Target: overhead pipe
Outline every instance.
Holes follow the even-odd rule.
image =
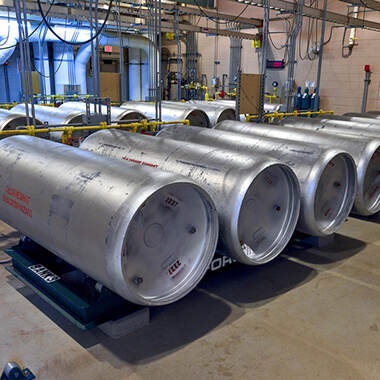
[[[142,101],[142,86],[141,79],[142,75],[141,60],[141,49],[133,48],[129,48],[129,77],[134,79],[129,84],[129,100],[136,101]]]
[[[91,44],[89,43],[80,47],[76,56],[75,60],[76,80],[76,84],[79,84],[81,87],[81,92],[87,92],[86,67],[91,55]],[[142,36],[136,35],[122,35],[122,43],[123,47],[130,47],[137,48],[143,50],[147,55],[149,52],[149,45],[153,44],[146,38]],[[113,38],[102,35],[99,39],[99,44],[102,45],[119,46],[120,42],[118,38]],[[134,79],[131,77],[130,81]],[[144,93],[141,95],[144,97]],[[152,67],[149,65],[150,69]]]
[[[10,48],[0,50],[0,65],[4,64],[12,55],[19,40],[18,31],[18,25],[16,20],[12,19],[9,22],[9,37],[8,34],[8,29],[0,30],[0,44],[4,43],[4,47]],[[86,66],[91,56],[91,42],[80,47],[76,56],[75,60],[76,84],[81,85],[81,92],[87,92]],[[72,26],[52,25],[53,31],[66,40],[70,41],[75,38],[76,42],[80,43],[88,40],[91,36],[90,30],[86,28],[81,29],[79,36],[77,26]],[[148,57],[149,51],[149,47],[154,44],[145,37],[138,35],[132,35],[124,34],[121,43],[124,48],[129,47],[141,49]],[[99,45],[121,46],[119,39],[115,33],[115,38],[104,36],[99,36]],[[29,38],[29,42],[38,42],[39,38],[38,33],[33,33],[39,24],[28,22]],[[49,29],[44,39],[45,42],[60,42],[54,34]],[[150,84],[143,70],[143,81],[142,85],[143,91],[143,97]],[[52,20],[51,23],[57,22],[61,23],[63,20]],[[142,63],[146,63],[145,55]],[[151,69],[152,65],[146,65]],[[59,63],[62,57],[59,57]]]
[[[19,39],[18,26],[16,20],[8,20],[8,25],[6,26],[3,24],[4,27],[0,28],[0,43],[1,47],[0,54],[0,65],[2,65],[11,57],[15,50]]]

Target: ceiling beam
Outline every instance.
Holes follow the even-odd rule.
[[[364,20],[333,12],[327,11],[326,14],[326,21],[339,24],[346,25],[350,27],[357,27],[376,31],[380,31],[380,23],[366,20]],[[297,7],[297,3],[293,3],[288,1],[282,0],[270,0],[270,8],[280,11],[295,12]],[[319,19],[323,19],[323,10],[306,6],[303,6],[303,15],[307,17]],[[264,6],[265,0],[244,1],[234,0],[230,0],[237,2],[261,7]]]
[[[236,37],[251,40],[256,40],[260,38],[257,34],[244,33],[240,32],[232,31],[226,29],[197,26],[184,23],[179,23],[179,30],[182,32],[191,31],[199,33],[221,35],[219,36]],[[121,20],[124,28],[136,29],[140,31],[145,31],[147,28],[146,22],[147,10],[142,8],[137,14],[135,8],[128,7],[130,8],[124,8],[125,12],[121,12]],[[87,22],[89,14],[88,10],[83,10],[78,8],[56,5],[54,5],[49,13],[49,17],[66,18],[75,20],[80,19]],[[162,24],[162,32],[174,32],[175,23],[172,15],[163,15]],[[36,2],[27,1],[26,4],[28,13],[40,17],[39,9]],[[0,0],[0,7],[5,7],[13,9],[13,0]],[[116,26],[116,21],[113,15],[110,15],[107,25]],[[49,9],[49,5],[41,4],[44,12],[46,13]],[[104,22],[101,18],[105,16],[105,12],[99,13],[99,23]]]

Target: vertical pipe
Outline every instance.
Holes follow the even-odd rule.
[[[95,52],[94,50],[95,55],[95,59],[96,75],[95,80],[96,84],[95,91],[97,97],[100,97],[100,74],[99,49],[98,22],[98,0],[96,0],[95,13],[95,33],[96,37],[95,42]]]
[[[304,0],[297,1],[296,18],[296,22],[294,26],[290,37],[289,47],[288,62],[289,60],[288,68],[288,72],[286,84],[286,111],[290,113],[292,106],[293,94],[294,76],[295,56],[296,44],[297,36],[301,27],[303,18],[303,10]]]
[[[179,36],[179,12],[178,8],[176,8],[175,13],[175,36],[177,44],[177,75],[176,73],[177,79],[177,99],[175,100],[180,101],[181,99],[181,91],[182,71],[181,50],[181,44]]]
[[[323,54],[324,37],[325,33],[326,16],[327,8],[327,0],[324,0],[323,15],[321,32],[320,47],[319,52],[318,67],[316,84],[316,88],[315,97],[316,101],[314,103],[314,111],[316,111],[318,107],[318,101],[317,101],[319,94],[320,90],[321,70],[322,68]]]
[[[159,40],[158,53],[158,65],[159,63],[158,81],[157,92],[158,92],[157,96],[158,108],[158,120],[161,121],[162,115],[161,110],[162,88],[162,49],[161,28],[161,0],[158,0],[158,36]]]
[[[257,120],[258,122],[262,122],[264,111],[265,89],[266,76],[267,54],[268,39],[269,31],[270,4],[270,0],[266,0],[264,8],[263,27],[262,49],[261,64],[261,71],[260,69],[261,77],[260,89],[259,110],[259,116]]]
[[[6,102],[9,103],[10,103],[10,93],[9,82],[8,69],[8,65],[3,64],[4,78],[5,82],[6,98]]]
[[[28,72],[29,82],[29,90],[30,92],[28,93],[29,101],[31,105],[32,118],[32,122],[35,127],[36,123],[35,116],[34,104],[33,91],[33,87],[31,69],[31,61],[29,41],[28,28],[26,9],[26,4],[25,0],[23,0],[22,5],[23,3],[23,11],[24,27],[25,39],[24,43],[26,48],[26,64]]]
[[[118,9],[117,14],[118,18],[117,21],[117,29],[119,41],[119,72],[121,88],[121,102],[127,101],[126,90],[125,74],[124,63],[124,50],[122,37],[121,32],[121,24],[120,5],[120,1],[118,1]]]
[[[140,101],[145,99],[142,99],[142,88],[141,77],[142,77],[141,73],[142,69],[141,62],[141,49],[135,48],[129,48],[129,75],[130,79],[129,86],[130,100],[136,101]]]
[[[28,125],[30,125],[28,101],[26,94],[27,90],[26,89],[27,85],[26,80],[24,60],[24,45],[23,47],[24,42],[22,24],[20,7],[19,0],[14,0],[14,4],[16,12],[16,17],[18,25],[19,35],[20,56],[21,66],[21,75],[23,86],[23,92],[22,96],[25,104],[26,114],[26,121]]]
[[[158,76],[158,59],[156,51],[157,51],[158,43],[158,0],[154,0],[154,44],[155,48],[154,55],[154,66],[155,70],[154,73],[155,77],[154,88],[155,112],[155,119],[159,121],[159,112],[158,95],[157,91],[158,89],[158,85],[157,80],[159,79]]]
[[[365,72],[364,86],[363,93],[361,111],[361,113],[365,113],[366,109],[367,100],[368,94],[368,88],[369,88],[371,72],[370,69],[369,70]]]

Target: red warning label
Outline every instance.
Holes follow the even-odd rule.
[[[32,210],[27,207],[20,202],[22,202],[28,205],[29,205],[31,198],[23,193],[15,189],[8,186],[6,186],[5,191],[6,194],[2,194],[2,201],[26,215],[32,218]]]

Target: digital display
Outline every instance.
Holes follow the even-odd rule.
[[[284,67],[284,60],[277,61],[273,60],[267,60],[267,68],[276,69],[283,69]]]

